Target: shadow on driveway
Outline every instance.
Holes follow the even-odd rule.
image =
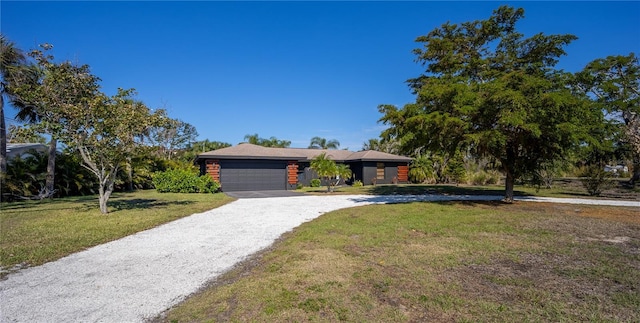
[[[236,198],[261,198],[278,197],[282,197],[303,196],[305,193],[283,190],[268,190],[266,191],[243,191],[223,192],[228,196]]]

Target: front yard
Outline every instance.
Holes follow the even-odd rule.
[[[583,206],[519,202],[509,205],[496,202],[417,202],[408,204],[376,205],[340,210],[326,214],[286,235],[272,248],[247,261],[217,280],[209,287],[156,320],[171,322],[233,321],[237,322],[362,321],[380,322],[595,321],[640,322],[640,216],[636,208]]]

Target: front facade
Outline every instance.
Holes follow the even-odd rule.
[[[400,183],[408,181],[408,164],[411,158],[374,151],[353,152],[344,150],[303,149],[299,148],[270,148],[244,143],[239,145],[208,152],[199,155],[197,161],[200,165],[202,174],[207,174],[220,183],[223,191],[272,190],[291,190],[296,188],[298,184],[308,186],[313,178],[317,178],[316,173],[309,169],[311,160],[322,153],[326,153],[328,157],[337,162],[347,164],[353,172],[352,178],[346,180],[347,184],[358,179],[366,185]]]

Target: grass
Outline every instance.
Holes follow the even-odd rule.
[[[230,321],[235,322],[290,321],[345,321],[402,322],[425,321],[489,322],[494,321],[640,321],[640,219],[637,208],[578,206],[519,202],[511,205],[494,202],[454,202],[432,203],[419,202],[407,204],[373,205],[331,212],[288,233],[270,249],[248,260],[157,320],[172,322]]]
[[[41,201],[31,201],[0,204],[0,258],[3,269],[19,266],[34,266],[58,259],[75,252],[163,224],[191,214],[206,211],[234,200],[223,194],[184,194],[160,193],[150,190],[131,193],[115,193],[109,201],[110,214],[104,215],[99,212],[97,196],[75,197]]]
[[[409,184],[387,185],[382,185],[369,185],[360,187],[344,186],[336,187],[332,194],[377,194],[384,195],[427,194],[477,195],[493,195],[504,196],[504,185],[470,186],[472,185],[428,184]],[[632,189],[626,188],[622,188],[622,182],[627,180],[617,180],[616,185],[606,191],[599,197],[590,196],[577,178],[562,178],[555,180],[552,188],[548,189],[544,188],[540,188],[524,185],[517,185],[514,189],[514,195],[519,196],[535,196],[569,198],[595,198],[640,200],[640,190],[637,188]],[[304,187],[298,191],[312,194],[327,194],[327,189],[325,185],[321,187]]]

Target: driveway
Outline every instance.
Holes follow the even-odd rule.
[[[329,211],[368,204],[445,200],[499,200],[502,196],[443,196],[439,195],[393,196],[336,195],[332,196],[306,196],[259,198],[244,198],[215,209],[188,217],[65,257],[59,260],[13,273],[0,283],[0,322],[139,322],[155,316],[179,302],[247,257],[269,246],[282,234]],[[589,200],[552,199],[555,203],[584,203]],[[640,207],[640,202],[629,202],[623,205]]]
[[[283,190],[268,190],[266,191],[243,191],[225,192],[226,195],[236,198],[261,198],[278,197],[282,197],[303,196],[305,193]]]

